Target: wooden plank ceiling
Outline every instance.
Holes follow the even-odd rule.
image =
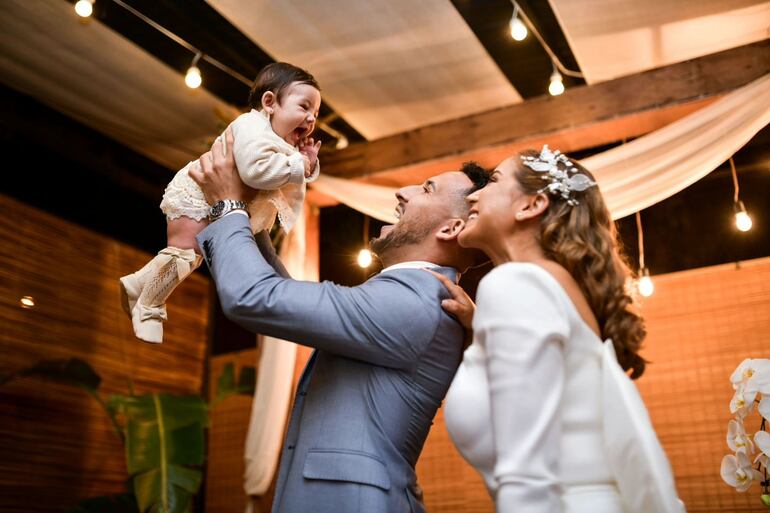
[[[353,143],[348,151],[360,154],[369,142],[410,135],[425,127],[482,118],[534,101],[543,103],[552,66],[550,58],[531,35],[522,43],[513,42],[507,30],[513,8],[510,0],[390,0],[317,2],[310,0],[214,0],[184,4],[171,0],[123,0],[127,3],[249,79],[264,65],[280,58],[310,69],[321,81],[325,102],[321,116]],[[30,96],[173,170],[195,157],[245,104],[249,87],[203,61],[204,87],[191,92],[181,81],[193,55],[110,0],[96,0],[94,17],[85,23],[72,10],[73,0],[6,0],[0,3],[0,80],[4,85]],[[770,24],[770,3],[745,0],[655,1],[521,0],[520,5],[565,66],[583,72],[589,84],[683,61],[766,38]],[[334,139],[322,134],[329,163],[334,162]],[[463,149],[489,143],[474,140],[471,131]],[[584,83],[579,79],[565,79],[568,90]],[[604,108],[605,119],[614,116]]]

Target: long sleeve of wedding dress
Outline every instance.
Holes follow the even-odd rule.
[[[495,458],[493,477],[497,487],[495,500],[498,513],[562,512],[559,469],[560,445],[560,408],[565,380],[565,365],[563,345],[570,333],[564,306],[555,293],[530,266],[508,265],[495,269],[494,279],[485,281],[479,289],[477,297],[478,306],[474,326],[474,334],[485,351]]]

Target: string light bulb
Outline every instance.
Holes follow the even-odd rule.
[[[29,309],[33,308],[35,306],[35,302],[33,297],[31,296],[23,296],[20,300],[20,304],[22,308]]]
[[[185,83],[189,88],[194,89],[198,88],[202,83],[202,76],[200,71],[196,64],[202,55],[199,51],[193,59],[190,67],[189,67],[185,76]]]
[[[752,227],[753,223],[751,218],[748,214],[742,201],[735,202],[735,220],[736,226],[740,231],[745,232],[749,231]]]
[[[550,77],[550,81],[548,89],[549,93],[553,96],[558,96],[565,92],[565,88],[562,76],[559,72],[554,65],[554,70]]]
[[[358,265],[362,268],[368,268],[371,264],[373,259],[370,249],[363,249],[359,251],[357,259]]]
[[[519,8],[517,4],[513,2],[514,9],[513,10],[513,14],[510,23],[510,29],[511,37],[516,41],[523,41],[527,37],[528,33],[528,29],[519,16]]]
[[[75,4],[74,8],[77,15],[84,18],[87,18],[91,16],[93,12],[93,6],[94,0],[78,0]]]
[[[337,150],[341,150],[347,148],[349,144],[349,141],[347,137],[343,135],[340,135],[340,136],[337,140],[335,147]]]
[[[360,267],[364,269],[368,268],[372,264],[373,256],[371,252],[367,247],[369,240],[369,216],[364,215],[363,224],[363,236],[364,244],[365,248],[360,250],[357,257],[357,262]]]
[[[640,213],[640,211],[636,211],[636,220],[638,236],[639,258],[639,265],[640,269],[639,274],[639,278],[636,284],[639,294],[644,297],[648,297],[652,295],[654,291],[654,285],[649,272],[645,265],[644,248],[644,239]]]
[[[654,285],[650,276],[648,268],[642,268],[642,275],[638,281],[637,287],[640,294],[645,297],[648,297],[652,295],[654,291]]]
[[[739,184],[733,159],[732,156],[729,160],[734,187],[734,200],[735,222],[737,229],[742,232],[748,232],[752,227],[753,223],[751,218],[748,214],[744,204],[739,198]]]

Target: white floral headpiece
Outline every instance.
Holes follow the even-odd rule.
[[[552,152],[545,144],[540,154],[536,157],[522,155],[523,164],[537,172],[547,173],[540,177],[550,183],[538,191],[538,193],[547,192],[561,196],[571,207],[580,203],[570,194],[574,191],[581,192],[597,184],[586,175],[578,172],[571,161],[558,150]],[[567,168],[561,171],[557,165],[560,161]],[[570,172],[574,173],[570,177]]]

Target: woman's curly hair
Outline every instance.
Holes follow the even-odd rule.
[[[632,379],[638,378],[644,371],[646,362],[638,353],[646,333],[643,319],[633,309],[633,300],[627,290],[627,281],[631,273],[623,255],[615,226],[598,187],[591,187],[584,191],[571,193],[579,203],[572,207],[561,196],[549,195],[550,205],[542,217],[540,228],[539,241],[546,257],[558,263],[568,270],[587,299],[600,327],[602,337],[612,339],[619,363],[624,370],[631,370]],[[536,194],[546,183],[543,179],[544,173],[535,171],[526,166],[517,157],[515,177],[525,193]],[[577,162],[571,159],[574,166],[568,171],[582,173],[595,181],[591,173]],[[520,155],[538,157],[540,152],[525,149]],[[558,170],[567,171],[564,162],[557,162]]]

